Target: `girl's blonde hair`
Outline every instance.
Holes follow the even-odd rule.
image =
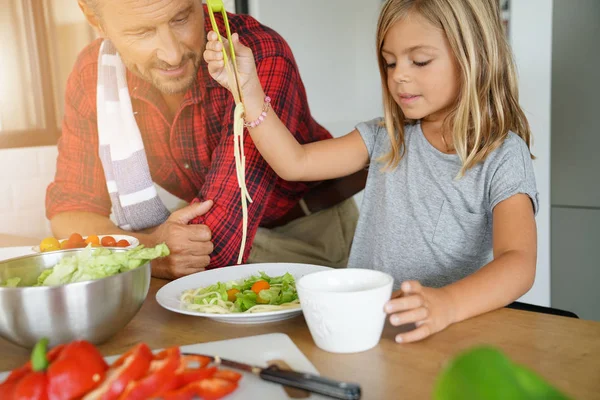
[[[384,5],[380,15],[377,31],[377,42],[378,60],[382,81],[385,125],[392,145],[391,151],[379,160],[386,163],[386,169],[395,168],[405,153],[404,125],[417,123],[406,118],[388,90],[386,62],[381,53],[386,35],[394,24],[412,12],[418,13],[434,26],[444,31],[460,70],[460,90],[457,102],[451,111],[446,122],[451,130],[455,149],[462,162],[461,177],[468,170],[483,160],[502,143],[510,131],[516,132],[530,147],[531,135],[528,122],[518,102],[518,85],[512,54],[501,23],[498,0],[388,0]]]

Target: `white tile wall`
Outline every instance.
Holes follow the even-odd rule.
[[[0,149],[0,233],[39,238],[51,235],[48,221],[45,217],[45,194],[47,186],[54,179],[57,150],[56,146],[12,149]]]

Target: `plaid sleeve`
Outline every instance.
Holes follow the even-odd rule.
[[[88,63],[79,69],[76,65],[68,80],[66,91],[65,114],[62,126],[62,133],[58,143],[58,154],[55,178],[53,182],[48,186],[46,196],[46,215],[49,220],[59,213],[73,211],[84,211],[109,216],[111,205],[98,152],[98,142],[95,101],[91,101],[91,96],[96,94],[96,64]],[[87,52],[88,57],[94,57],[93,52]],[[80,59],[79,64],[85,61]]]
[[[228,119],[223,138],[213,154],[213,163],[198,197],[195,201],[214,200],[214,206],[206,215],[192,222],[205,224],[212,230],[215,249],[211,256],[210,268],[215,268],[233,265],[237,262],[242,236],[242,211],[240,191],[237,180],[235,165],[232,121],[234,110],[233,97],[226,109]],[[284,57],[269,57],[261,60],[257,66],[259,78],[266,94],[271,97],[273,110],[292,133],[296,132],[303,112],[301,100],[301,84],[297,69]],[[243,262],[247,261],[256,232],[265,212],[265,206],[277,181],[278,177],[262,157],[254,145],[249,134],[245,131],[244,149],[246,158],[246,185],[253,202],[248,207],[248,230]]]

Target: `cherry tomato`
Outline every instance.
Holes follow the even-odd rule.
[[[74,233],[68,238],[69,242],[73,245],[78,245],[82,243],[85,243],[83,237],[78,233]]]
[[[236,293],[239,293],[239,290],[234,288],[233,289],[227,290],[228,300],[232,302],[235,302],[237,298],[236,295]]]
[[[62,240],[60,243],[60,249],[67,249],[71,248],[69,246],[69,241],[67,240]]]
[[[102,246],[107,247],[115,247],[117,243],[115,239],[111,236],[106,236],[102,238],[101,241]]]
[[[40,251],[43,252],[53,251],[60,250],[61,246],[59,242],[56,238],[52,237],[48,237],[44,239],[43,239],[40,244]]]
[[[130,242],[125,239],[121,239],[116,243],[116,247],[126,247],[130,246]]]
[[[86,245],[91,243],[92,245],[96,244],[99,245],[100,243],[99,237],[96,235],[89,235],[85,240]]]
[[[257,294],[258,295],[259,294],[261,290],[265,290],[270,288],[270,284],[267,282],[263,280],[258,280],[260,281],[257,281],[252,285],[251,290]]]

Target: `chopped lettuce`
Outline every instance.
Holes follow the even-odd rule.
[[[21,280],[21,278],[17,277],[12,277],[14,278],[9,278],[4,281],[5,282],[0,282],[0,287],[17,287]]]
[[[152,248],[146,248],[142,245],[128,251],[122,252],[114,252],[108,249],[102,248],[92,248],[89,246],[77,255],[63,258],[53,267],[43,271],[41,275],[38,277],[36,286],[54,286],[71,283],[101,279],[134,269],[156,258],[168,256],[170,253],[168,248],[164,243]]]

